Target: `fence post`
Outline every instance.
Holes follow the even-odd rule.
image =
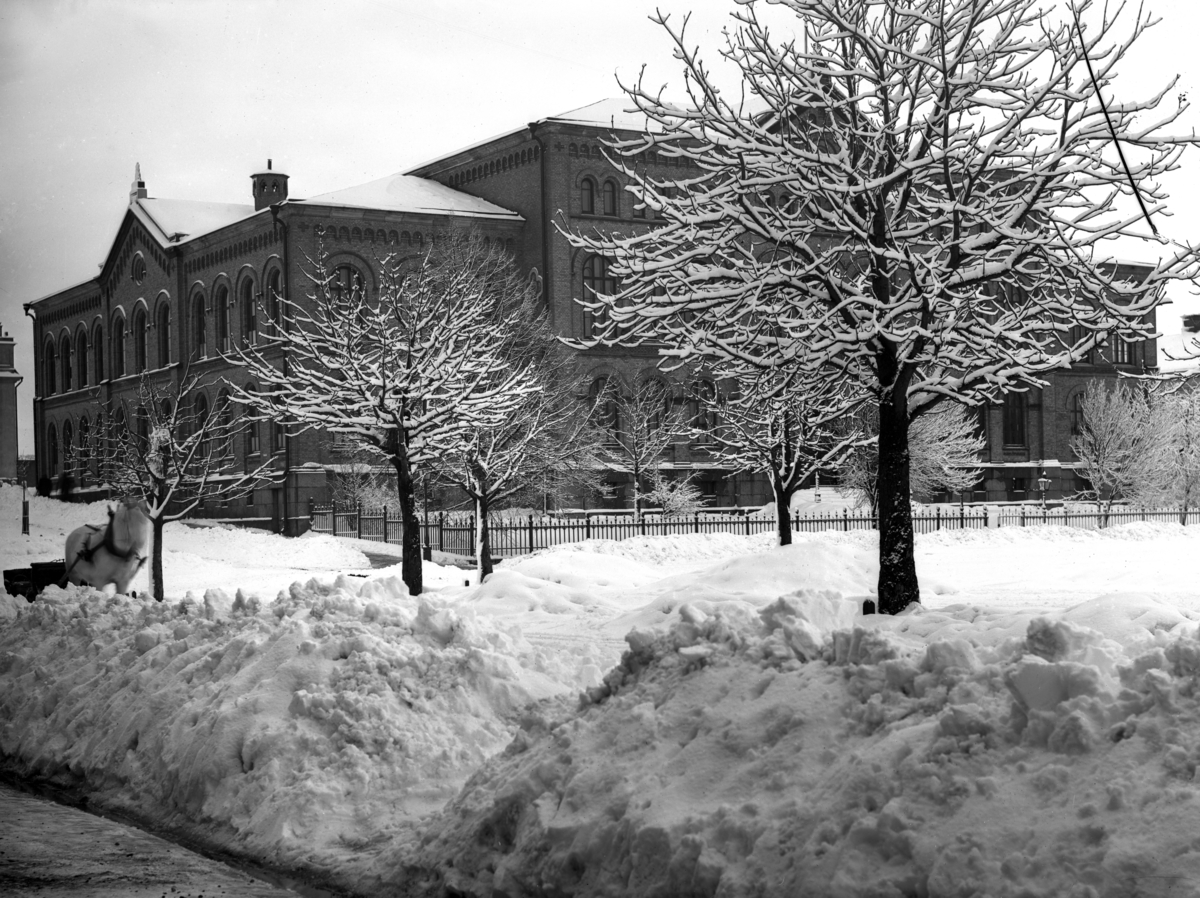
[[[843,508],[843,528],[844,532],[848,532],[850,528],[849,527],[849,519],[848,508]]]
[[[699,527],[699,513],[694,511],[694,533],[698,534],[700,532]]]
[[[384,544],[388,544],[388,529],[389,525],[388,514],[388,508],[385,503],[381,510],[382,518],[382,531],[383,529],[382,537]]]
[[[638,521],[639,535],[645,537],[646,528],[645,515],[639,513],[638,517]]]
[[[940,531],[941,521],[941,509],[940,505],[935,508],[935,530]]]
[[[590,515],[585,514],[585,539],[592,539],[591,526],[591,522]]]
[[[439,514],[439,534],[438,545],[439,551],[444,551],[444,534],[445,512],[441,511]]]
[[[362,529],[361,525],[362,519],[362,505],[360,501],[356,506],[356,538],[362,538]]]
[[[529,553],[531,554],[535,551],[534,546],[534,531],[533,516],[531,513],[528,517],[528,535]]]
[[[1022,505],[1020,515],[1021,526],[1024,527],[1026,526],[1026,513],[1024,505]]]
[[[745,536],[749,537],[751,533],[750,521],[749,512],[744,513]]]
[[[960,504],[959,529],[965,529],[965,507]]]

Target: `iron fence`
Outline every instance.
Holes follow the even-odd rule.
[[[777,530],[774,518],[748,513],[699,513],[684,517],[666,517],[648,513],[635,520],[630,514],[591,513],[576,517],[526,516],[522,518],[500,517],[489,520],[489,535],[493,557],[507,557],[526,554],[557,545],[592,539],[620,540],[637,536],[730,533],[748,536]],[[310,505],[310,527],[314,532],[395,544],[401,543],[402,526],[399,517],[385,508],[377,510],[329,505]],[[421,519],[422,544],[430,549],[465,556],[474,556],[477,533],[476,522],[473,514],[441,512]],[[876,529],[877,520],[869,514],[855,514],[845,509],[840,512],[795,515],[791,519],[793,533]],[[942,529],[982,529],[988,526],[986,509],[961,508],[950,512],[937,507],[932,513],[913,515],[915,533],[927,533]]]

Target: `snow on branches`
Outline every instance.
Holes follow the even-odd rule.
[[[236,389],[238,398],[266,417],[291,422],[302,428],[321,428],[378,450],[395,469],[402,522],[402,578],[413,594],[422,592],[420,531],[415,509],[414,476],[437,458],[458,449],[480,429],[499,427],[517,410],[526,395],[542,388],[525,362],[514,362],[505,350],[530,285],[514,278],[511,259],[476,233],[444,235],[419,257],[383,259],[376,268],[373,287],[345,283],[329,271],[322,256],[313,261],[306,303],[283,297],[286,327],[262,337],[258,346],[238,347],[236,359],[258,383],[258,390]]]
[[[1117,99],[1116,69],[1151,21],[1141,13],[1121,32],[1117,16],[1081,1],[1057,21],[1031,0],[779,0],[796,18],[797,39],[777,42],[751,5],[738,5],[722,56],[741,70],[743,98],[731,102],[669,17],[658,17],[683,67],[689,102],[675,105],[639,80],[626,93],[651,124],[644,135],[611,143],[611,156],[632,182],[630,189],[661,221],[637,234],[569,233],[570,242],[608,259],[620,285],[613,294],[582,297],[600,324],[594,342],[649,343],[680,364],[699,360],[806,370],[812,378],[839,377],[868,393],[879,406],[880,608],[896,612],[920,597],[913,560],[907,441],[909,423],[947,399],[972,407],[1012,389],[1039,385],[1046,373],[1072,364],[1107,338],[1134,342],[1154,335],[1153,314],[1166,284],[1198,275],[1198,247],[1162,239],[1149,245],[1156,256],[1135,279],[1110,261],[1112,239],[1146,237],[1147,218],[1163,221],[1168,203],[1163,181],[1198,138],[1169,133],[1188,106],[1164,103],[1171,85],[1145,99]],[[639,158],[651,152],[683,162],[687,174],[671,181],[649,175]],[[1138,193],[1146,211],[1124,199]]]

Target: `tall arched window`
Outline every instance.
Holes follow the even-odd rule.
[[[277,329],[281,326],[282,318],[281,273],[279,269],[273,269],[267,277],[267,303],[271,320]]]
[[[596,186],[594,181],[589,177],[585,177],[580,184],[580,205],[581,213],[587,215],[595,214],[595,202]]]
[[[144,307],[139,306],[134,312],[131,331],[132,335],[134,362],[134,371],[139,373],[146,370],[148,366],[147,339],[147,321]]]
[[[606,180],[603,185],[602,190],[602,204],[603,214],[607,216],[617,216],[617,186],[615,182],[611,180]]]
[[[259,455],[260,451],[259,423],[252,418],[247,424],[245,434],[246,445],[245,450],[247,456]],[[246,386],[246,392],[252,394],[258,392],[253,384]]]
[[[76,374],[79,388],[87,386],[89,377],[88,356],[88,338],[86,329],[81,327],[76,336]]]
[[[233,420],[234,408],[228,390],[223,390],[218,394],[216,410],[218,426],[217,433],[218,444],[216,448],[220,459],[232,459],[234,454],[233,441]]]
[[[60,358],[62,370],[62,391],[67,392],[71,390],[73,382],[72,377],[72,349],[69,335],[64,334],[61,338],[60,345]]]
[[[229,291],[227,287],[222,286],[217,290],[214,302],[214,311],[216,318],[216,348],[218,352],[227,353],[231,350],[230,339],[229,304]]]
[[[1013,392],[1005,395],[1003,407],[1003,441],[1005,445],[1014,446],[1027,446],[1026,426],[1027,408],[1027,394],[1023,392]]]
[[[150,416],[146,408],[143,406],[138,408],[135,414],[138,445],[138,452],[144,454],[148,452],[150,444]]]
[[[594,300],[597,295],[611,295],[617,292],[617,280],[611,273],[608,260],[600,256],[590,256],[583,264],[583,298],[589,301]],[[602,311],[594,311],[584,309],[584,338],[596,336],[600,331],[606,319]]]
[[[620,432],[621,424],[616,386],[606,377],[595,378],[589,388],[588,399],[588,407],[591,411],[595,425],[605,431],[606,438],[612,441],[616,440]]]
[[[246,277],[241,286],[241,303],[243,339],[249,345],[254,345],[257,341],[257,321],[256,298],[254,288],[254,282]]]
[[[203,392],[197,394],[193,401],[192,433],[201,433],[207,424],[209,416],[209,401]],[[206,434],[199,446],[199,454],[202,458],[208,455],[210,447]]]
[[[692,398],[689,404],[689,425],[695,429],[694,442],[705,443],[711,441],[712,435],[716,422],[716,413],[715,409],[716,391],[715,385],[711,381],[702,380],[695,383],[692,388]]]
[[[104,351],[104,339],[103,328],[100,323],[96,323],[93,330],[92,343],[92,348],[94,372],[94,382],[98,384],[105,380]]]
[[[361,274],[352,266],[348,264],[342,264],[335,267],[330,284],[330,291],[334,298],[339,301],[348,300],[357,293],[361,294],[364,289],[364,282]]]
[[[1084,412],[1083,408],[1084,398],[1084,392],[1077,392],[1069,399],[1070,433],[1073,436],[1078,436],[1082,433],[1084,421]]]
[[[55,346],[52,338],[48,338],[45,344],[44,353],[44,389],[45,395],[52,395],[57,392],[57,362]]]
[[[125,319],[119,314],[113,318],[111,340],[112,345],[111,358],[111,369],[113,379],[122,377],[126,374],[125,361]]]
[[[64,472],[69,473],[72,471],[74,462],[74,435],[72,426],[69,420],[64,422],[62,430],[62,444],[63,466]]]
[[[158,352],[158,367],[164,368],[170,365],[171,354],[170,339],[170,307],[168,303],[163,301],[158,309],[156,325]]]
[[[91,460],[91,432],[89,419],[85,416],[82,416],[79,423],[77,456],[79,464],[79,469],[81,473],[87,472],[89,468]]]
[[[204,303],[204,298],[202,294],[195,294],[192,303],[192,341],[194,358],[203,359],[207,354],[206,318]]]
[[[57,476],[59,469],[59,453],[58,434],[55,426],[52,422],[48,427],[47,436],[47,458],[48,472],[51,477]]]

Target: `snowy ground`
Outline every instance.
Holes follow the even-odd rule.
[[[408,598],[395,569],[371,570],[357,545],[320,536],[293,540],[217,527],[170,526],[166,538],[167,604],[52,588],[35,604],[0,596],[0,752],[20,771],[74,785],[151,823],[366,893],[516,895],[1200,896],[1200,587],[1200,527],[1136,524],[1099,533],[1050,527],[938,533],[917,539],[924,608],[894,618],[862,617],[859,603],[874,590],[876,545],[873,533],[819,533],[778,549],[769,537],[695,536],[577,544],[506,563],[482,586],[463,586],[463,571],[426,564],[426,595]],[[34,499],[31,537],[19,536],[19,491],[0,488],[0,560],[6,568],[59,556],[65,530],[104,517],[103,509]]]

